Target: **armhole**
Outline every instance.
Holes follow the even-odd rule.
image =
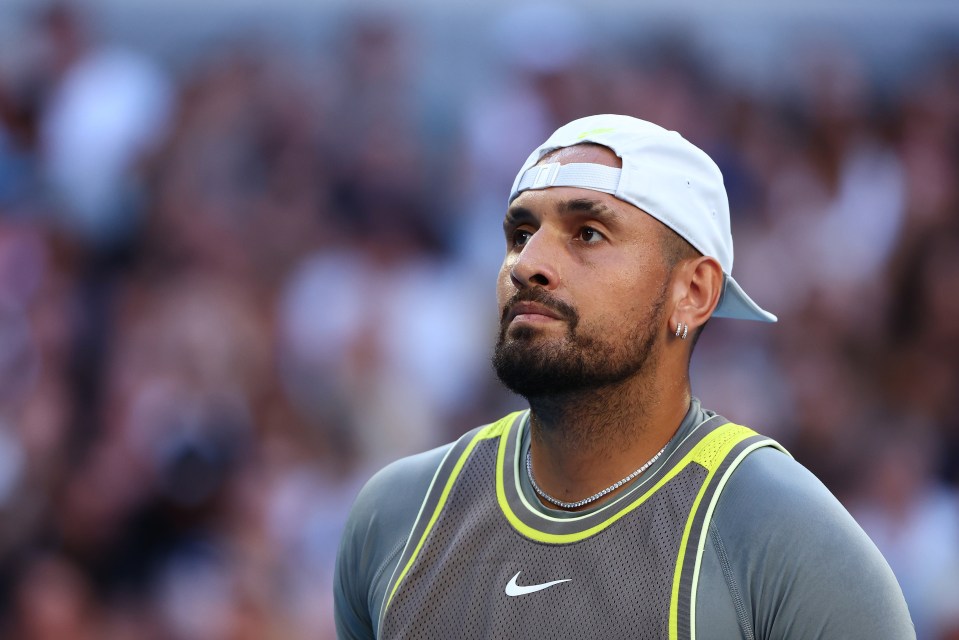
[[[738,585],[733,574],[725,547],[718,529],[714,522],[709,523],[709,535],[712,539],[714,548],[721,567],[722,573],[735,609],[740,628],[746,640],[756,640],[752,622]]]
[[[751,453],[765,447],[773,447],[789,454],[776,442],[740,425],[728,423],[715,432],[716,439],[723,439],[734,444],[727,449],[724,456],[717,455],[721,449],[711,447],[713,462],[701,462],[710,472],[693,507],[684,537],[674,583],[673,602],[670,613],[670,637],[696,639],[696,613],[699,573],[707,540],[707,532],[711,527],[713,514],[726,484],[740,463]]]
[[[395,550],[389,554],[391,558],[400,552],[400,559],[395,565],[391,576],[386,586],[384,597],[377,615],[376,626],[377,632],[375,636],[379,637],[383,618],[390,599],[394,584],[403,564],[402,559],[406,555],[405,551],[410,545],[419,529],[424,510],[432,495],[439,475],[456,446],[455,445],[447,450],[434,472],[427,490],[421,503],[417,514],[406,540],[396,546]],[[378,573],[382,573],[391,563],[385,563]]]

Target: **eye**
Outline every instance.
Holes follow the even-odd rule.
[[[532,235],[532,233],[526,230],[522,229],[518,229],[513,232],[512,237],[512,243],[514,247],[522,247],[528,242]]]
[[[588,244],[594,244],[600,242],[604,237],[600,232],[593,228],[586,226],[579,231],[577,237],[584,242]]]

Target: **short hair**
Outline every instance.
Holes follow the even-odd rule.
[[[690,244],[687,240],[671,229],[664,225],[662,231],[660,240],[664,260],[667,267],[671,271],[682,261],[688,259],[697,257],[703,255],[699,251]]]

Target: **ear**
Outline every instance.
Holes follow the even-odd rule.
[[[723,271],[717,260],[711,257],[700,256],[680,264],[675,272],[673,286],[673,310],[670,321],[672,327],[676,327],[678,322],[686,324],[691,332],[700,327],[709,319],[718,303],[723,287]]]

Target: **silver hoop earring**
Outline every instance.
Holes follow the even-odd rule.
[[[683,329],[681,337],[682,340],[685,340],[687,338],[688,330],[689,328],[687,324],[683,323]]]
[[[679,338],[682,332],[681,330],[682,328],[682,324],[681,322],[677,322],[677,327],[675,332],[675,336]]]

